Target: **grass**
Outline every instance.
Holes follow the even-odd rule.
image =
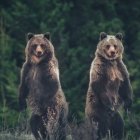
[[[20,122],[18,125],[18,127],[12,127],[12,129],[8,129],[8,127],[6,127],[0,130],[0,140],[35,140],[33,136],[30,131],[29,125],[29,121],[27,118],[27,116],[23,116],[25,117],[20,118],[18,122]],[[95,124],[86,124],[83,120],[82,122],[78,124],[77,121],[73,121],[69,126],[69,131],[67,136],[67,140],[96,140],[97,138],[96,131],[97,133],[97,128]],[[131,115],[131,117],[129,116],[127,116],[127,121],[125,118],[125,131],[126,129],[125,138],[122,140],[140,140],[140,136],[138,131],[140,130],[139,123],[139,119],[136,119],[136,117]],[[114,140],[110,137],[109,138],[105,138],[102,140]],[[93,135],[92,132],[95,132]],[[91,126],[93,127],[90,127]]]
[[[0,133],[0,140],[34,140],[33,136],[30,134],[31,135],[25,134],[20,134],[22,135],[8,133],[4,132],[6,133]]]
[[[77,126],[73,129],[72,134],[74,136],[69,135],[67,136],[67,140],[97,140],[95,139],[97,138],[93,139],[92,139],[88,129],[85,128],[87,127],[82,127],[82,124],[81,126]],[[4,131],[6,132],[1,132],[0,135],[0,140],[35,140],[32,134],[23,133],[19,134],[18,132],[12,133],[8,132]],[[140,137],[138,138],[128,136],[131,134],[127,134],[125,138],[123,139],[126,140],[140,140]],[[114,140],[111,138],[105,138],[102,140]],[[73,139],[72,138],[73,136]]]

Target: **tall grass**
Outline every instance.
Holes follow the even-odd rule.
[[[28,119],[29,117],[27,113],[23,113],[19,115],[18,124],[15,126],[11,128],[8,128],[8,126],[7,122],[4,122],[3,128],[0,131],[0,140],[35,140],[30,130],[29,121]],[[90,124],[84,121],[81,121],[79,124],[77,121],[73,120],[72,122],[68,124],[67,140],[96,140],[97,138],[97,125],[94,123]],[[134,115],[130,115],[129,117],[128,115],[126,120],[125,118],[125,135],[123,140],[140,140],[140,135],[138,135],[138,131],[140,130],[139,120]],[[109,134],[108,137],[107,137],[102,140],[114,140]]]

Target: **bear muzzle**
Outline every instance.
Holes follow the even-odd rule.
[[[35,49],[35,54],[38,58],[39,57],[43,56],[44,52],[42,48],[40,47],[42,46],[37,46],[36,51]]]
[[[114,46],[110,46],[109,50],[107,52],[108,57],[111,58],[115,58],[117,54],[117,52]]]

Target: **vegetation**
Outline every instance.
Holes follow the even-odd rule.
[[[138,140],[140,137],[140,110],[139,112],[140,104],[140,71],[140,47],[139,49],[140,41],[140,26],[139,22],[140,12],[140,1],[138,0],[133,1],[129,0],[106,0],[102,1],[96,0],[85,0],[39,0],[1,0],[0,3],[0,130],[3,131],[7,129],[16,128],[19,126],[18,117],[19,119],[18,104],[17,98],[18,96],[18,90],[20,70],[25,58],[24,53],[26,42],[25,36],[28,32],[39,33],[51,32],[52,37],[52,41],[55,47],[57,57],[59,61],[61,83],[69,104],[70,111],[69,116],[70,123],[75,117],[78,122],[84,119],[84,111],[86,94],[88,86],[90,64],[93,58],[100,32],[103,31],[114,34],[121,31],[124,35],[125,52],[124,59],[129,71],[134,93],[134,101],[131,113],[124,115],[126,127],[126,138],[129,140]]]

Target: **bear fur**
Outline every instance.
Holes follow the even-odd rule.
[[[96,52],[95,53],[95,57],[91,65],[90,72],[90,77],[88,90],[87,94],[86,103],[85,114],[88,121],[93,122],[91,121],[97,122],[98,126],[98,139],[100,139],[106,136],[109,129],[111,135],[114,139],[121,140],[123,136],[123,130],[124,124],[123,120],[118,111],[121,105],[123,105],[125,110],[129,109],[131,107],[132,103],[132,89],[129,78],[129,74],[125,65],[122,60],[122,56],[124,51],[124,48],[122,42],[122,34],[118,32],[115,36],[113,35],[107,35],[106,33],[102,32],[100,35],[100,40],[97,46]]]
[[[21,77],[19,89],[19,106],[21,111],[25,109],[26,109],[28,103],[32,113],[30,120],[30,124],[32,132],[36,140],[42,140],[46,138],[50,139],[54,136],[55,140],[65,140],[66,138],[66,125],[67,121],[68,107],[64,94],[62,90],[61,85],[59,78],[59,73],[58,62],[55,56],[54,48],[50,40],[50,36],[49,33],[43,34],[36,34],[28,33],[27,37],[28,40],[27,45],[25,49],[26,59],[22,67],[21,73]]]

